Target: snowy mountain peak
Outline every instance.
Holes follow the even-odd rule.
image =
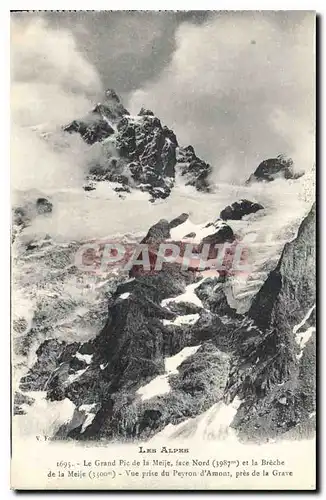
[[[176,173],[179,173],[185,184],[192,186],[199,191],[209,191],[208,177],[211,172],[211,166],[196,156],[193,147],[179,148],[177,157],[178,141],[174,132],[166,126],[162,124],[159,118],[151,111],[142,107],[137,116],[131,116],[122,103],[114,90],[109,89],[105,93],[104,103],[98,103],[86,117],[75,120],[63,129],[67,132],[80,134],[85,141],[91,145],[98,143],[103,150],[102,162],[91,166],[88,179],[93,184],[87,186],[86,190],[95,189],[97,182],[106,181],[121,184],[112,188],[122,197],[135,188],[149,193],[151,201],[169,196],[175,183]]]

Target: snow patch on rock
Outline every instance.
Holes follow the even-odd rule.
[[[96,411],[94,414],[91,410],[95,409],[97,405],[98,404],[95,403],[91,404],[87,404],[81,405],[78,410],[84,412],[86,417],[85,421],[84,421],[81,429],[81,433],[83,433],[86,429],[93,421],[96,415]]]
[[[168,304],[172,302],[179,303],[181,302],[192,303],[202,308],[203,308],[203,306],[202,302],[196,294],[195,291],[201,284],[206,278],[207,277],[204,277],[198,282],[187,286],[184,293],[178,296],[173,298],[169,298],[165,299],[161,302],[161,306],[164,307],[168,305]]]
[[[73,374],[68,377],[66,382],[67,382],[68,385],[72,383],[78,379],[85,373],[88,368],[87,366],[87,368],[80,370],[79,370]]]
[[[24,393],[35,400],[34,404],[26,408],[26,415],[16,415],[13,421],[13,425],[21,435],[32,435],[37,436],[37,440],[48,439],[54,436],[61,426],[71,421],[75,410],[75,405],[67,398],[61,401],[49,401],[46,397],[46,391],[31,391]]]
[[[165,359],[165,373],[156,377],[150,382],[144,386],[140,387],[137,391],[143,401],[154,397],[160,395],[166,394],[170,392],[171,388],[168,379],[170,375],[178,373],[178,368],[185,359],[196,353],[196,352],[200,347],[200,345],[196,345],[198,346],[186,347],[174,356],[169,357]]]
[[[300,348],[300,353],[295,357],[299,360],[302,357],[305,346],[311,337],[311,335],[315,332],[316,328],[312,326],[303,331],[300,332],[300,330],[305,324],[309,319],[315,307],[315,305],[313,305],[308,311],[304,317],[303,320],[293,327],[293,333],[295,334],[295,338],[296,342]]]
[[[310,317],[311,314],[315,307],[315,303],[308,311],[306,315],[305,316],[302,321],[293,327],[293,333],[296,334],[299,329],[303,326]]]
[[[212,407],[200,415],[189,419],[179,424],[168,424],[161,432],[157,434],[153,440],[164,439],[170,440],[177,439],[184,439],[197,441],[201,441],[205,440],[210,441],[220,441],[224,440],[233,441],[237,440],[235,432],[230,426],[236,414],[241,402],[238,398],[235,398],[231,404],[227,405],[222,402],[215,403]]]
[[[163,319],[163,325],[191,325],[195,324],[198,320],[199,318],[199,314],[197,313],[195,314],[181,315],[176,318],[173,320],[167,320]]]
[[[214,223],[195,224],[188,219],[186,221],[170,230],[170,241],[180,241],[185,240],[194,243],[199,243],[206,237],[213,234],[218,230],[227,225],[224,221],[218,221]],[[195,236],[186,236],[192,234],[194,232]]]
[[[86,362],[89,365],[92,361],[93,355],[82,354],[78,352],[77,352],[75,356],[78,360]]]

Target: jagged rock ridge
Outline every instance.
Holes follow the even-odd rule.
[[[315,239],[316,209],[314,204],[311,210],[300,226],[296,240],[286,244],[277,266],[270,274],[254,300],[248,314],[263,333],[261,339],[256,339],[257,347],[253,343],[241,352],[241,363],[231,378],[230,385],[232,389],[246,399],[245,403],[240,407],[235,424],[242,433],[258,437],[262,434],[272,438],[297,426],[309,428],[312,424],[311,419],[315,410],[316,359],[315,354],[315,321],[314,317],[316,297],[315,254]]]
[[[91,145],[98,143],[103,144],[103,159],[90,167],[89,182],[85,187],[87,191],[95,188],[91,181],[104,180],[120,184],[112,188],[122,194],[129,192],[131,187],[135,187],[150,194],[152,201],[158,198],[166,198],[170,193],[175,181],[176,171],[184,178],[186,185],[194,186],[198,191],[209,191],[209,185],[208,178],[211,172],[211,166],[196,156],[194,149],[190,146],[185,148],[179,147],[177,139],[173,131],[162,124],[152,111],[142,108],[137,116],[131,116],[121,103],[119,98],[113,90],[106,91],[104,103],[96,105],[94,109],[83,119],[76,120],[64,127],[65,131],[71,133],[79,133],[86,142]]]
[[[306,433],[314,427],[315,393],[315,337],[314,333],[315,261],[315,206],[299,228],[297,239],[286,245],[276,268],[269,276],[254,301],[248,315],[238,315],[228,304],[225,293],[225,276],[204,278],[194,270],[183,271],[179,265],[166,263],[160,273],[139,274],[119,286],[109,302],[108,319],[103,329],[95,339],[88,342],[68,344],[56,341],[47,341],[38,351],[39,360],[21,382],[21,390],[47,390],[47,397],[53,401],[68,397],[76,406],[74,420],[61,429],[58,436],[69,436],[78,439],[97,439],[101,437],[126,440],[148,439],[169,423],[175,424],[202,413],[219,401],[230,402],[237,396],[242,401],[232,424],[241,438],[260,441],[297,431]],[[144,240],[153,245],[167,238],[171,240],[177,230],[182,236],[189,220],[186,213],[170,222],[161,221],[150,229]],[[151,393],[150,384],[156,380],[163,382],[164,391]],[[177,370],[168,371],[169,361],[178,354],[181,360],[177,362]],[[91,408],[91,418],[85,428],[86,417],[82,409],[86,404]],[[182,359],[181,354],[186,348],[189,355]]]

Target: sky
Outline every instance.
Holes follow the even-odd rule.
[[[162,122],[175,130],[180,144],[194,146],[198,155],[213,165],[213,181],[242,181],[251,174],[262,160],[283,153],[294,158],[297,170],[309,170],[314,160],[314,13],[298,11],[223,11],[163,12],[147,11],[81,12],[42,12],[12,13],[12,32],[16,35],[13,42],[15,61],[12,79],[16,92],[19,123],[51,120],[57,124],[82,115],[95,101],[100,101],[103,90],[107,88],[115,89],[129,110],[136,114],[142,106],[152,109]],[[42,95],[41,103],[31,112],[26,102],[36,100],[38,95]]]

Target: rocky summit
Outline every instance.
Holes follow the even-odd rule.
[[[102,153],[99,160],[94,162],[89,168],[88,182],[85,186],[85,190],[94,190],[97,181],[107,181],[113,183],[112,188],[123,198],[133,187],[149,193],[151,201],[168,197],[174,185],[178,172],[183,179],[186,185],[192,186],[199,191],[208,191],[211,166],[197,156],[192,146],[180,147],[173,131],[161,123],[151,110],[141,108],[137,116],[132,116],[124,107],[116,93],[112,90],[108,90],[102,103],[97,104],[91,112],[83,118],[77,119],[64,127],[64,132],[80,134],[85,142],[90,145],[98,143],[102,146]]]
[[[130,115],[115,91],[110,89],[105,92],[103,101],[95,105],[86,116],[74,120],[62,128],[67,133],[78,133],[89,146],[100,146],[90,163],[86,182],[84,186],[85,191],[94,191],[98,182],[106,181],[121,199],[126,197],[133,188],[149,194],[151,202],[168,197],[178,178],[185,184],[200,192],[210,192],[212,188],[210,181],[212,166],[197,156],[193,146],[180,145],[174,132],[161,122],[151,110],[142,107],[137,115]],[[270,182],[279,178],[288,179],[297,179],[304,174],[296,170],[292,160],[281,154],[276,157],[263,160],[245,183],[249,184],[256,182]],[[235,219],[256,211],[262,207],[247,200],[240,200],[237,204],[225,209],[221,218],[229,217]]]

